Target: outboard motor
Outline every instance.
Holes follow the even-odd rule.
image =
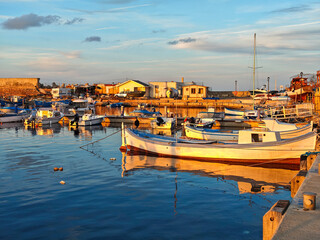
[[[164,121],[162,117],[157,117],[157,120],[156,121],[158,126],[159,126],[164,123]]]

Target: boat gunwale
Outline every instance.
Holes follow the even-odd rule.
[[[260,142],[241,144],[231,142],[225,143],[221,142],[215,143],[206,144],[196,143],[192,143],[192,148],[193,147],[202,148],[216,147],[214,148],[224,148],[243,149],[245,148],[259,150],[259,147],[263,147],[261,150],[262,152],[264,147],[271,147],[276,145],[278,146],[285,145],[308,139],[312,137],[317,136],[317,134],[313,132],[309,132],[309,133],[296,137],[288,139],[284,139],[279,141],[265,142]],[[191,144],[191,143],[185,142],[177,142],[173,140],[170,142],[163,142],[155,139],[149,138],[145,138],[135,133],[136,130],[129,129],[125,129],[125,131],[127,131],[135,137],[142,141],[146,141],[155,144],[165,145],[165,143],[170,143],[175,144],[176,147],[186,147]],[[305,152],[312,151],[309,149],[296,149],[294,150],[303,151],[307,151]],[[206,139],[202,141],[206,142]],[[149,134],[152,135],[154,134]],[[279,151],[281,150],[276,150]]]

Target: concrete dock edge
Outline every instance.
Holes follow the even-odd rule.
[[[310,157],[309,158],[313,164],[308,164],[307,169],[303,169],[302,171],[309,170],[302,175],[301,171],[297,175],[299,179],[303,176],[304,180],[301,184],[299,188],[293,191],[297,191],[291,203],[285,213],[277,214],[279,223],[277,226],[271,224],[272,227],[267,227],[270,221],[269,215],[271,210],[273,212],[275,204],[266,214],[265,213],[263,226],[264,233],[263,240],[271,239],[276,240],[282,239],[283,240],[289,239],[287,240],[320,239],[320,205],[316,206],[315,210],[304,210],[304,193],[311,193],[316,194],[316,198],[314,199],[314,204],[316,204],[316,199],[320,194],[320,175],[318,171],[320,159],[320,155],[318,154]],[[272,217],[271,220],[276,221]]]

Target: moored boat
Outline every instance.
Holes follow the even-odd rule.
[[[83,116],[85,114],[89,112],[94,112],[95,108],[95,103],[91,101],[91,102],[87,99],[74,99],[71,104],[74,107],[70,109],[69,108],[69,112],[74,115],[74,114],[78,113],[79,116]]]
[[[292,99],[296,101],[303,101],[310,100],[312,97],[313,93],[313,89],[316,85],[316,83],[312,76],[309,78],[307,76],[311,74],[303,74],[303,72],[301,72],[301,73],[291,77],[290,87],[286,89],[286,94]]]
[[[225,108],[225,115],[228,116],[232,116],[245,118],[250,119],[255,119],[261,117],[262,117],[262,112],[261,112],[258,110],[247,110],[243,111],[239,110]]]
[[[17,113],[7,113],[0,111],[0,123],[7,123],[23,121],[25,119],[29,117],[30,113],[30,112],[24,110]]]
[[[40,108],[36,111],[35,115],[31,115],[28,119],[25,119],[25,124],[26,126],[41,125],[50,125],[58,123],[64,116],[64,114],[63,113],[52,108]]]
[[[105,116],[100,115],[88,114],[84,114],[80,119],[78,123],[79,126],[88,126],[97,125],[101,124],[105,117]],[[69,125],[71,126],[75,126],[77,122],[71,121]]]
[[[223,131],[216,129],[212,129],[196,127],[195,127],[187,125],[185,127],[185,133],[186,137],[193,139],[207,140],[210,141],[227,141],[238,140],[238,131]]]
[[[158,110],[157,112],[153,111],[149,111],[145,109],[136,109],[129,114],[132,116],[138,116],[153,117],[160,116],[161,114]]]
[[[132,129],[123,128],[122,135],[122,148],[126,148],[133,151],[138,151],[156,155],[180,158],[211,160],[236,161],[249,162],[253,163],[258,162],[266,162],[275,160],[279,163],[299,164],[300,155],[306,152],[315,150],[317,134],[311,132],[301,136],[281,141],[279,132],[269,132],[249,131],[245,130],[239,131],[238,143],[225,143],[221,142],[215,143],[211,141],[188,141],[184,139],[179,139],[167,137],[162,137]]]
[[[175,118],[167,118],[157,117],[156,119],[152,120],[150,124],[152,129],[173,129],[175,127],[176,123]]]
[[[279,121],[271,119],[263,120],[265,124],[258,129],[254,129],[261,132],[268,131],[274,131],[279,132],[282,140],[300,136],[313,131],[313,124],[311,123],[298,128],[295,124],[281,123]],[[185,125],[185,135],[189,138],[206,140],[215,141],[221,141],[238,140],[238,135],[239,131],[229,130],[223,130],[203,128],[196,127]]]

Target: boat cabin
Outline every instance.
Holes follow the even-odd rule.
[[[239,131],[238,140],[238,144],[249,144],[257,142],[270,142],[281,141],[280,133],[278,132],[272,132],[260,131],[242,130],[243,131]]]
[[[47,118],[60,117],[60,112],[50,108],[41,108],[37,111],[36,116],[38,118],[43,118],[41,119]]]

